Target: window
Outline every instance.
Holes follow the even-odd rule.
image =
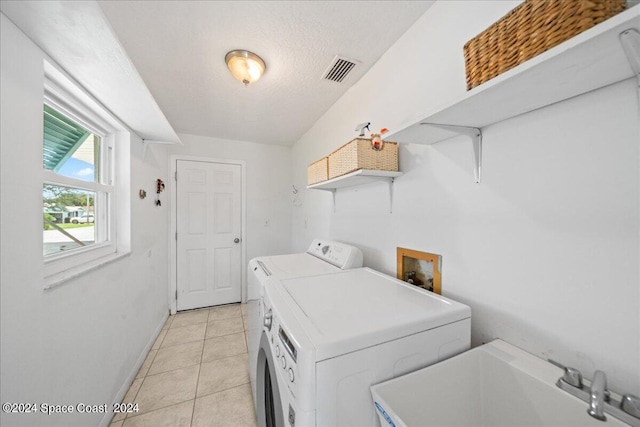
[[[45,102],[43,111],[44,121],[43,165],[45,172],[45,180],[43,186],[43,255],[47,257],[63,252],[86,248],[109,241],[109,207],[113,192],[113,186],[105,172],[109,170],[107,151],[112,149],[106,142],[110,139],[104,132],[98,131],[91,125],[82,125]]]
[[[128,164],[128,157],[119,156],[116,148],[127,150],[129,142],[128,132],[121,132],[125,129],[98,104],[58,72],[49,67],[45,84],[45,95],[43,105],[43,147],[42,154],[43,176],[42,198],[43,202],[43,255],[45,266],[45,277],[60,280],[101,264],[100,260],[128,249],[128,241],[118,242],[118,237],[128,237],[117,220],[127,216],[128,203],[117,204],[117,192],[128,185],[128,173],[123,174],[123,184],[115,181],[115,172],[123,170]]]

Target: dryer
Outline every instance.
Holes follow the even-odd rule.
[[[371,401],[370,386],[433,364],[469,349],[471,311],[469,307],[368,268],[361,268],[328,274],[295,278],[267,280],[265,285],[263,326],[258,355],[257,386],[257,416],[259,426],[369,426],[380,425]]]
[[[261,308],[261,300],[263,292],[263,284],[267,278],[272,277],[280,278],[297,277],[329,273],[354,268],[362,267],[363,257],[361,250],[345,243],[315,238],[306,252],[282,255],[257,257],[250,260],[248,264],[248,327],[247,332],[248,338],[249,370],[252,389],[255,405],[256,399],[256,378],[257,354],[262,326],[263,312]]]

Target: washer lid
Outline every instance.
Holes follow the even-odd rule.
[[[279,282],[285,294],[289,296],[289,306],[308,337],[316,349],[316,357],[318,361],[435,328],[471,317],[471,311],[468,306],[416,287],[368,268],[361,268],[323,275],[300,278],[283,279]]]
[[[339,268],[329,263],[307,253],[291,254],[274,256],[260,257],[255,259],[261,261],[273,276],[280,277],[289,277],[316,274],[327,273],[339,271]]]

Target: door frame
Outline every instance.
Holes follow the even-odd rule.
[[[239,165],[241,169],[241,245],[241,302],[245,303],[247,298],[246,261],[246,162],[242,160],[223,159],[197,156],[187,155],[171,155],[169,159],[170,182],[174,185],[169,185],[170,203],[169,250],[169,285],[168,294],[169,306],[171,314],[177,313],[177,241],[175,237],[177,230],[177,192],[176,185],[177,161],[181,160],[212,163],[217,163]]]

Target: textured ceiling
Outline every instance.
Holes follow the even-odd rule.
[[[428,8],[433,2],[408,1],[163,1],[99,1],[100,6],[127,53],[170,123],[177,132],[271,144],[292,145],[337,101]],[[247,49],[261,56],[267,64],[267,71],[260,81],[245,87],[231,76],[224,62],[225,53],[234,49]],[[322,75],[337,54],[361,62],[341,84],[321,80]]]

